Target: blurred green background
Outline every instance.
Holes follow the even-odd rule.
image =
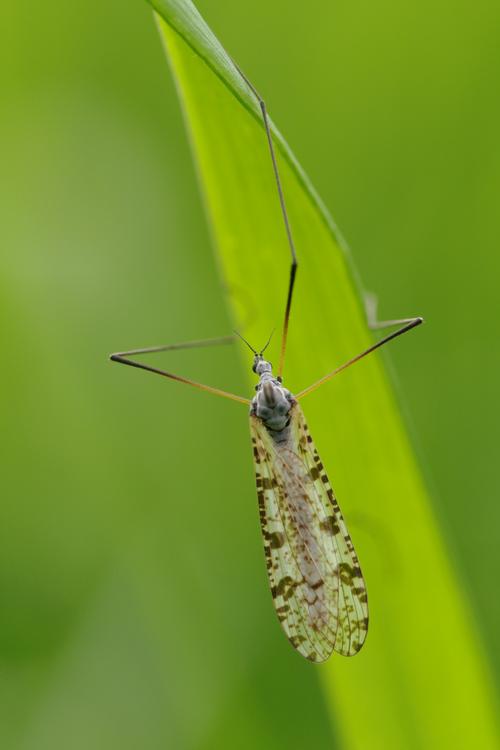
[[[1,7],[2,177],[1,183],[2,491],[0,527],[0,745],[8,749],[82,748],[291,748],[336,746],[317,671],[293,654],[274,621],[263,567],[246,424],[238,407],[106,362],[111,350],[227,333],[231,324],[224,306],[179,107],[147,3],[52,3]],[[365,286],[379,292],[382,316],[422,313],[428,323],[408,347],[393,346],[391,357],[415,443],[458,574],[471,603],[496,680],[500,674],[498,573],[500,512],[496,452],[499,440],[497,298],[498,254],[500,9],[495,3],[354,4],[313,0],[306,5],[281,1],[242,3],[196,3],[217,35],[265,95],[271,113],[347,237]],[[238,351],[172,353],[170,368],[244,394],[245,376]]]

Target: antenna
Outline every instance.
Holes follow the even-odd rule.
[[[273,335],[275,331],[275,329],[273,329],[269,337],[267,342],[261,351],[260,354],[262,356],[265,350],[266,350],[269,345]]]
[[[234,330],[234,332],[249,348],[254,354],[254,355],[258,356],[258,353],[242,335],[236,330]]]

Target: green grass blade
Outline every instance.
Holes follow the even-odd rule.
[[[312,431],[352,533],[368,584],[371,616],[370,632],[364,650],[353,660],[334,656],[324,667],[318,668],[345,748],[392,748],[497,747],[496,700],[484,655],[458,577],[451,564],[380,356],[374,354],[302,402]],[[224,283],[237,322],[254,346],[261,347],[272,329],[281,326],[288,275],[289,257],[259,111],[220,44],[189,1],[157,0],[150,2],[162,19],[159,23],[183,104]],[[371,343],[350,259],[331,219],[281,136],[274,128],[287,201],[300,262],[284,382],[296,392]],[[425,336],[425,328],[408,335],[393,346],[413,346],[414,336]],[[270,358],[278,359],[278,335]],[[396,315],[423,311],[389,311]]]

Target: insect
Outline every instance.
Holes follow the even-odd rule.
[[[290,272],[281,340],[279,363],[276,375],[263,355],[270,341],[258,352],[239,334],[217,338],[120,352],[110,355],[111,360],[158,374],[248,406],[260,519],[268,576],[277,616],[286,635],[294,648],[311,662],[323,662],[335,651],[344,656],[356,655],[364,643],[368,628],[368,609],[366,587],[356,552],[325,470],[311,437],[299,401],[340,372],[390,341],[422,323],[421,317],[376,322],[374,300],[370,297],[367,309],[369,325],[373,328],[398,327],[394,331],[294,396],[282,382],[292,300],[298,265],[297,256],[286,206],[265,103],[261,96],[234,62],[237,71],[256,99],[260,109],[291,257]],[[148,365],[130,357],[149,353],[230,343],[237,335],[253,352],[253,371],[259,378],[255,396],[251,400]]]

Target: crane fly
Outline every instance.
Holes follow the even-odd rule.
[[[260,519],[268,577],[276,613],[287,638],[298,652],[312,662],[324,662],[334,651],[345,656],[354,655],[360,650],[366,638],[368,627],[367,592],[359,561],[332,488],[307,426],[299,401],[343,370],[390,341],[422,323],[421,316],[380,322],[376,320],[374,299],[367,299],[368,325],[374,329],[397,327],[394,331],[295,395],[284,386],[282,376],[285,358],[291,308],[298,263],[265,103],[259,93],[237,65],[232,63],[258,103],[268,147],[291,259],[277,375],[273,374],[272,364],[263,356],[269,343],[260,351],[254,349],[241,334],[121,352],[110,355],[111,360],[158,374],[248,406]],[[152,366],[131,358],[141,354],[226,344],[234,341],[237,335],[253,352],[253,372],[259,377],[255,396],[251,400]]]

